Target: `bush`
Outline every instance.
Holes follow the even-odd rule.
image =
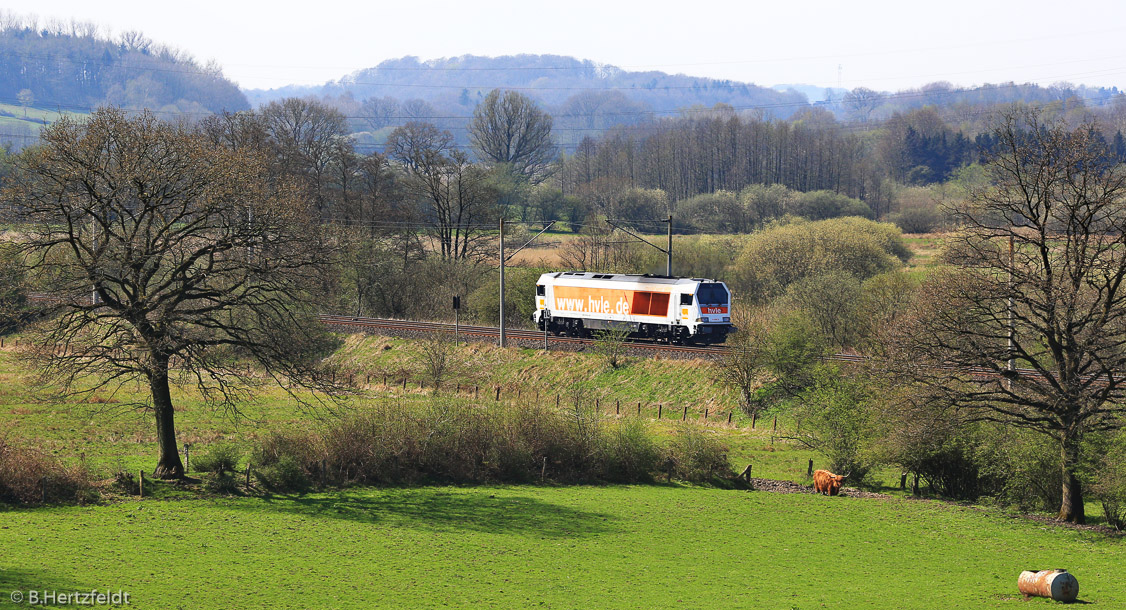
[[[787,212],[813,220],[821,220],[846,216],[857,216],[870,219],[874,217],[872,210],[867,204],[859,200],[831,191],[819,190],[796,194],[790,202]]]
[[[55,459],[34,449],[18,445],[4,435],[0,435],[0,502],[12,504],[32,504],[60,502],[77,502],[82,503],[94,499],[95,493],[85,469],[77,466],[65,466]]]
[[[603,453],[606,465],[602,476],[608,481],[624,483],[631,482],[648,482],[660,459],[660,451],[642,421],[632,418],[620,419],[615,425],[611,425],[604,436],[605,442]]]
[[[1057,511],[1062,501],[1060,453],[1059,448],[1049,437],[1027,431],[1007,429],[999,425],[988,429],[977,455],[978,467],[982,475],[997,482],[996,487],[989,490],[1000,503],[1014,506],[1023,511]]]
[[[253,450],[251,459],[253,464],[255,477],[263,486],[272,491],[305,491],[309,486],[309,473],[315,472],[319,465],[319,449],[322,443],[319,435],[307,432],[290,432],[274,431],[260,439]]]
[[[228,443],[219,443],[210,446],[207,452],[197,457],[193,463],[196,471],[213,473],[220,475],[237,471],[241,453],[237,447]]]
[[[640,420],[609,421],[594,411],[590,393],[576,392],[570,405],[560,409],[535,405],[489,405],[488,409],[437,398],[422,409],[388,402],[348,415],[317,433],[274,433],[263,438],[254,452],[259,480],[271,490],[302,490],[323,476],[326,483],[394,485],[427,482],[459,483],[528,482],[543,478],[561,482],[636,482],[650,480],[661,454]],[[322,474],[320,460],[327,466]]]
[[[204,485],[206,490],[212,493],[221,494],[232,494],[239,491],[237,474],[230,471],[223,471],[217,473],[209,474],[206,479]]]
[[[915,207],[905,209],[889,216],[888,219],[906,233],[928,233],[932,232],[941,226],[943,219],[941,214],[937,209],[929,207]]]
[[[254,471],[256,479],[268,490],[282,492],[292,491],[303,492],[310,488],[309,479],[301,465],[295,457],[287,455],[282,457],[278,461]]]
[[[740,296],[754,304],[766,303],[781,295],[790,285],[804,278],[836,271],[844,272],[862,281],[870,277],[899,268],[902,262],[910,258],[910,251],[903,242],[899,229],[892,225],[856,218],[842,218],[815,222],[800,221],[773,225],[750,236],[739,253],[731,270],[731,285]]]
[[[26,273],[23,262],[15,245],[7,242],[0,242],[0,333],[7,332],[17,325],[25,313],[27,302],[27,288],[25,280]]]
[[[815,370],[812,385],[798,396],[793,412],[798,421],[797,441],[822,454],[829,462],[829,470],[839,474],[848,474],[851,480],[861,484],[877,462],[873,449],[876,440],[871,403],[870,388],[861,380],[845,377],[831,367],[822,365]]]
[[[1107,524],[1118,530],[1126,530],[1126,432],[1120,431],[1104,451],[1097,468],[1091,489],[1096,498],[1100,501]]]
[[[684,480],[694,482],[708,482],[720,479],[730,479],[734,476],[727,458],[728,447],[720,441],[714,433],[697,426],[684,426],[678,430],[668,448],[667,457],[671,475]]]

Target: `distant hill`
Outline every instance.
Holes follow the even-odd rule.
[[[95,25],[76,23],[39,25],[33,20],[6,19],[0,22],[0,104],[67,112],[84,113],[106,103],[126,108],[146,108],[165,113],[207,113],[250,109],[249,102],[235,84],[224,77],[217,65],[201,65],[184,53],[156,44],[138,33],[127,33],[113,40],[99,35]]]
[[[426,120],[451,131],[461,144],[467,143],[466,121],[477,105],[493,88],[517,90],[534,99],[555,118],[555,135],[562,147],[572,149],[586,136],[596,137],[613,126],[637,124],[679,114],[688,109],[703,109],[723,104],[770,118],[785,118],[810,105],[804,94],[794,91],[782,92],[753,84],[655,72],[630,72],[611,65],[564,56],[526,54],[491,58],[471,55],[423,61],[414,56],[392,59],[319,86],[289,86],[277,89],[245,91],[248,98],[256,107],[289,96],[310,96],[327,99],[351,117],[359,144],[377,148],[392,128],[413,119]]]
[[[472,107],[490,91],[497,88],[521,90],[547,107],[563,107],[576,97],[593,91],[604,95],[616,92],[656,113],[670,113],[686,107],[723,103],[737,107],[769,107],[771,116],[785,118],[809,102],[797,92],[781,92],[753,84],[655,72],[630,72],[611,65],[562,56],[522,54],[492,58],[470,55],[424,61],[412,56],[385,61],[374,67],[361,70],[321,86],[301,88],[292,86],[279,89],[246,91],[247,96],[255,105],[296,94],[337,96],[346,93],[359,100],[375,97],[393,97],[401,100],[420,99],[438,107]]]

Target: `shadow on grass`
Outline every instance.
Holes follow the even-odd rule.
[[[89,592],[92,587],[88,585],[80,584],[58,577],[45,571],[23,568],[0,567],[0,607],[12,607],[27,606],[28,597],[31,590],[63,593],[74,592]],[[98,589],[105,589],[105,585],[100,585]],[[17,600],[16,595],[22,596]]]
[[[572,538],[594,536],[611,531],[611,525],[616,518],[612,515],[575,509],[524,496],[497,497],[485,489],[434,489],[423,488],[344,491],[331,494],[318,494],[299,496],[271,496],[252,503],[236,502],[230,508],[252,511],[277,511],[312,517],[339,519],[398,527],[420,528],[438,531],[469,531],[489,533],[503,533],[550,538]]]

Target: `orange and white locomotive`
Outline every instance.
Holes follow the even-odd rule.
[[[556,272],[541,275],[536,286],[536,308],[533,319],[538,328],[558,335],[589,336],[592,331],[610,329],[625,330],[635,337],[667,341],[671,343],[720,343],[731,330],[730,294],[725,284],[709,279],[667,277],[663,276],[572,272]]]

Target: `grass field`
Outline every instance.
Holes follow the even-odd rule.
[[[1021,569],[1068,567],[1081,583],[1081,600],[1108,608],[1126,606],[1126,583],[1118,573],[1126,561],[1123,541],[970,509],[923,501],[879,500],[655,485],[599,487],[505,487],[356,490],[306,496],[173,501],[129,501],[109,505],[0,512],[0,600],[12,590],[125,590],[135,608],[825,608],[1027,608],[1015,590]]]

